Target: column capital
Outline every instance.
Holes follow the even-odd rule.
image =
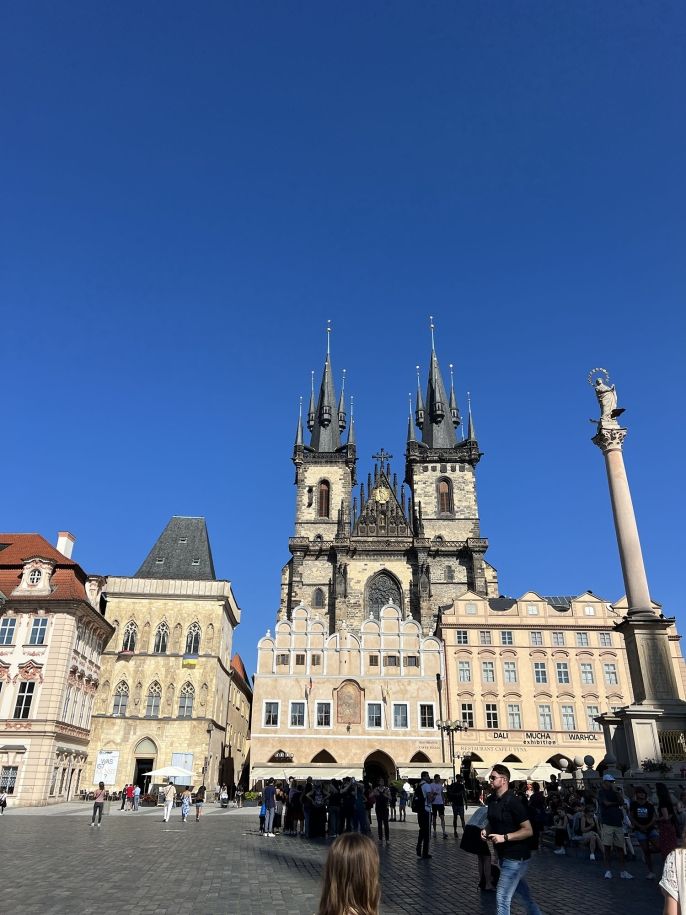
[[[604,454],[617,450],[621,451],[624,440],[628,432],[627,428],[614,424],[605,423],[601,421],[598,425],[597,433],[592,439],[593,443],[597,445]]]

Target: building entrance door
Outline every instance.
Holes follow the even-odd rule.
[[[147,786],[144,784],[146,775],[154,769],[154,758],[136,758],[135,765],[133,784],[139,786],[143,792]]]

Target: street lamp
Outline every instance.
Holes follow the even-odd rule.
[[[438,720],[436,724],[437,728],[443,733],[448,734],[450,743],[452,768],[453,770],[453,782],[456,778],[455,759],[454,736],[455,732],[465,732],[469,730],[469,726],[466,722],[450,721],[451,720],[442,721]]]

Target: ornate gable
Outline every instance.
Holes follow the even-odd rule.
[[[360,512],[355,521],[353,529],[353,536],[364,537],[411,537],[410,525],[404,507],[397,498],[397,484],[391,485],[389,478],[389,469],[385,470],[382,466],[380,470],[375,468],[374,485],[368,486],[367,501],[363,501],[364,490],[361,486],[361,499]]]

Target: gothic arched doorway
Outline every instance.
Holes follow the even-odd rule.
[[[365,780],[373,785],[377,785],[379,777],[387,781],[387,782],[396,778],[397,770],[395,763],[389,755],[380,750],[376,750],[365,758],[363,769],[363,775]]]
[[[148,787],[145,780],[149,778],[148,773],[155,769],[155,763],[158,751],[155,742],[150,738],[146,737],[139,741],[134,750],[134,769],[133,784],[141,787],[142,791],[146,791]]]

